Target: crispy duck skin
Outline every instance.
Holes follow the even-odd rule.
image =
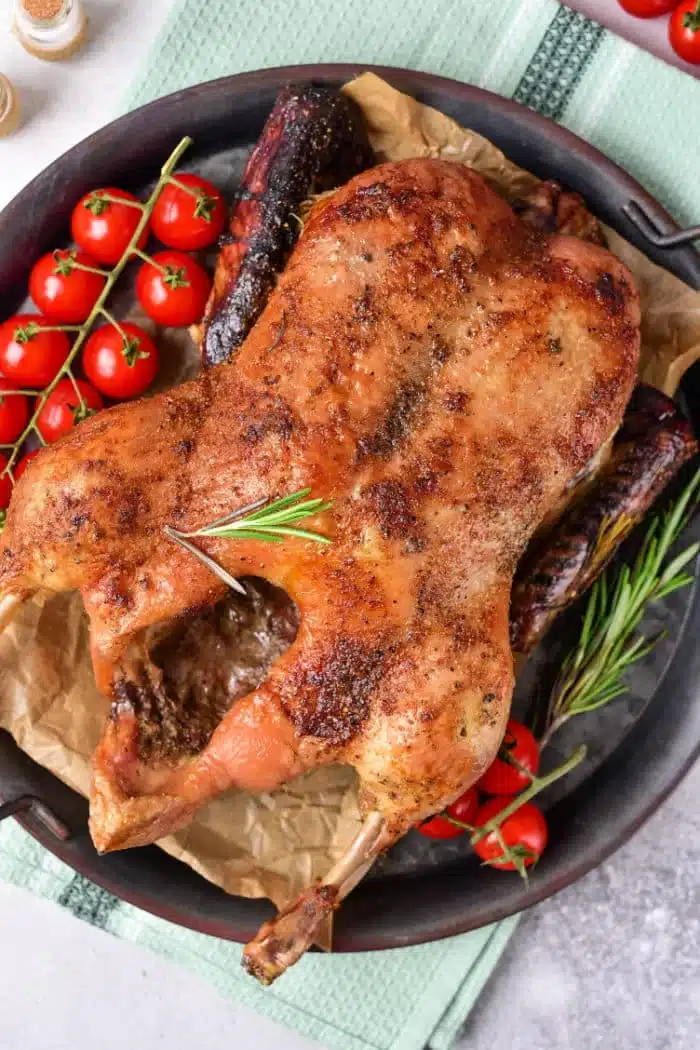
[[[300,231],[299,208],[313,193],[335,188],[374,162],[366,138],[361,114],[353,100],[331,89],[311,84],[287,86],[280,94],[247,164],[217,264],[212,291],[199,334],[205,367],[224,362],[240,346],[263,309],[270,292],[286,262]]]
[[[525,222],[544,232],[557,233],[571,236],[604,246],[606,242],[603,230],[598,220],[589,211],[583,198],[577,193],[564,190],[556,181],[548,180],[540,183],[526,196],[513,202],[513,211]]]
[[[501,742],[514,682],[508,613],[515,567],[537,525],[602,443],[617,430],[633,387],[639,355],[639,303],[631,274],[608,251],[574,238],[546,235],[520,222],[478,174],[451,162],[421,159],[385,164],[361,174],[314,209],[265,310],[234,359],[165,394],[106,410],[39,454],[15,488],[2,545],[0,595],[80,588],[88,611],[96,681],[115,703],[94,763],[90,829],[100,850],[144,844],[188,823],[197,807],[231,787],[264,792],[319,764],[341,761],[357,769],[365,826],[345,864],[283,916],[284,948],[271,925],[246,955],[251,969],[270,980],[302,951],[311,933],[303,915],[321,916],[336,905],[370,861],[414,824],[450,803],[486,769]],[[189,532],[262,497],[284,496],[306,486],[335,505],[307,525],[333,539],[329,546],[292,539],[279,546],[248,539],[196,541],[233,576],[259,575],[287,592],[298,608],[299,633],[262,682],[232,706],[201,751],[173,760],[139,752],[139,707],[145,693],[156,703],[161,685],[145,651],[148,631],[214,603],[225,588],[197,559],[163,536],[167,524]]]
[[[557,615],[573,604],[595,581],[623,542],[684,464],[697,452],[698,446],[689,422],[671,398],[651,386],[640,384],[635,390],[613,446],[612,456],[583,500],[575,505],[522,562],[518,569],[511,602],[511,641],[514,651],[525,654],[533,649]]]

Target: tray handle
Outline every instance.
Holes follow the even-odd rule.
[[[646,239],[653,245],[660,248],[674,248],[689,244],[700,237],[700,225],[669,233],[663,233],[654,218],[636,201],[630,200],[622,209],[626,216]]]
[[[35,796],[31,795],[24,795],[16,799],[0,804],[0,822],[10,817],[23,813],[28,813],[35,818],[56,837],[62,841],[66,841],[70,838],[72,833],[70,829],[62,819],[58,817],[48,805]]]

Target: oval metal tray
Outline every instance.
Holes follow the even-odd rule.
[[[700,753],[700,650],[694,643],[700,629],[700,602],[695,587],[674,595],[654,612],[655,620],[670,627],[667,638],[633,674],[630,694],[595,716],[581,719],[561,735],[565,750],[585,736],[591,753],[585,767],[548,800],[552,843],[528,883],[480,867],[464,842],[438,845],[410,833],[351,896],[337,915],[334,946],[341,951],[383,949],[442,938],[492,922],[551,895],[588,871],[624,842],[664,799]],[[370,68],[397,87],[488,137],[519,165],[581,192],[596,215],[692,286],[700,289],[700,257],[690,246],[665,248],[650,244],[624,211],[633,201],[663,234],[679,230],[667,214],[630,176],[576,136],[515,103],[458,82],[404,70],[349,65],[287,67],[234,76],[176,93],[117,120],[69,151],[34,180],[0,215],[0,318],[10,315],[24,296],[29,269],[38,256],[66,239],[70,212],[76,200],[95,185],[114,184],[139,191],[152,181],[172,148],[186,133],[196,140],[186,163],[219,181],[224,170],[231,189],[282,85],[292,80],[311,80],[337,85]],[[41,843],[71,866],[121,898],[162,917],[206,933],[238,941],[247,940],[272,910],[268,902],[231,897],[155,847],[98,857],[87,833],[87,803],[21,752],[8,735],[0,731],[0,798],[7,801],[33,795],[47,803],[72,834],[63,841],[29,810],[16,817]],[[524,703],[564,642],[566,624],[557,627],[518,689],[517,703]],[[683,387],[687,402],[700,427],[698,380],[691,371]]]

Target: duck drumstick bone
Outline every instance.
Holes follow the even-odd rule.
[[[245,948],[242,963],[247,972],[256,977],[262,984],[269,985],[300,958],[313,942],[324,918],[332,912],[367,873],[378,853],[378,847],[385,824],[384,817],[377,811],[368,814],[358,834],[347,852],[322,881],[308,888],[273,919],[263,924],[255,937]]]

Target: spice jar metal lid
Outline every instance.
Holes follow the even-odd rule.
[[[60,60],[69,57],[81,48],[86,39],[87,20],[81,0],[15,0],[14,7],[15,29],[20,41],[26,50],[37,57],[47,60]]]
[[[20,115],[17,97],[15,90],[9,79],[0,73],[0,138],[8,136],[15,130],[19,123]]]

